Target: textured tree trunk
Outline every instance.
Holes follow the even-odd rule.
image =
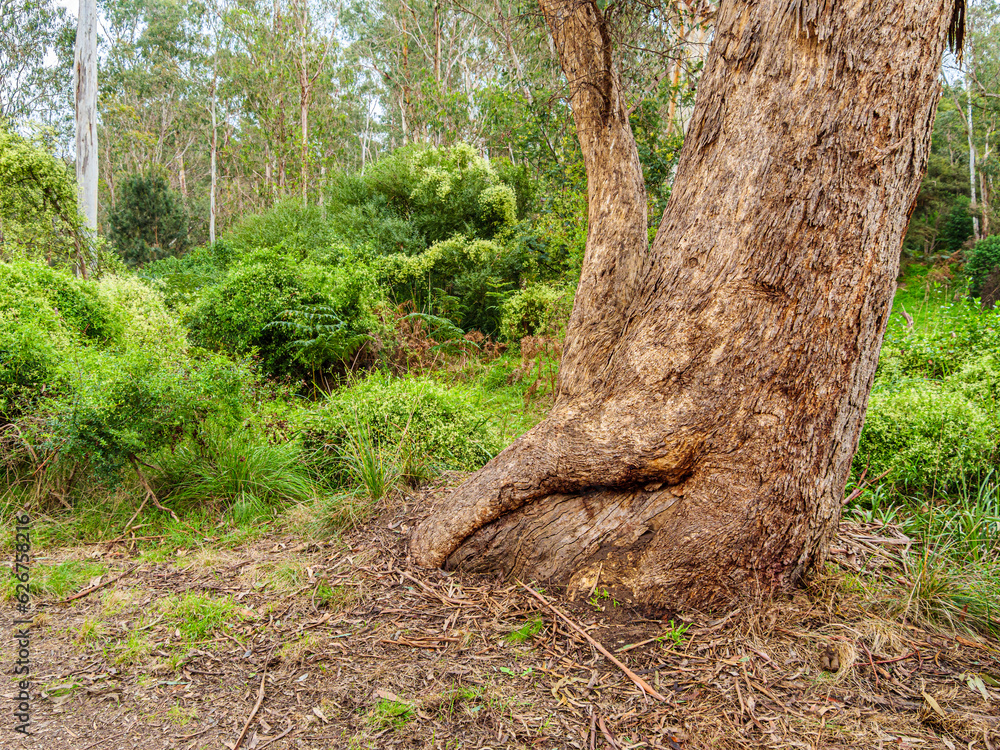
[[[445,500],[412,532],[411,555],[416,564],[476,571],[491,570],[588,589],[597,583],[645,602],[674,606],[721,604],[745,593],[796,582],[809,565],[822,560],[839,517],[843,490],[859,435],[894,289],[901,243],[926,162],[939,89],[937,76],[954,0],[723,1],[669,204],[652,247],[648,249],[642,171],[611,56],[612,40],[596,2],[540,0],[572,92],[572,106],[588,172],[589,232],[581,279],[566,339],[555,405],[546,420],[517,440]]]
[[[97,106],[96,9],[95,0],[80,0],[79,4],[74,66],[76,134],[75,140],[76,156],[76,171],[79,209],[91,238],[96,238],[97,228],[98,194]],[[88,264],[94,260],[78,257],[77,272],[85,276]]]

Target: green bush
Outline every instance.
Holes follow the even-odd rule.
[[[991,468],[1000,455],[1000,427],[991,413],[948,385],[928,381],[913,380],[873,392],[854,465],[856,473],[868,466],[868,476],[876,476],[888,470],[887,480],[906,493],[931,497],[943,495],[965,484],[973,484]]]
[[[308,443],[324,453],[334,470],[341,468],[335,464],[357,441],[357,435],[364,435],[372,446],[395,454],[401,464],[414,461],[434,463],[444,468],[467,470],[479,468],[502,448],[501,439],[488,427],[489,417],[480,412],[472,395],[459,386],[448,388],[428,378],[393,379],[385,375],[377,374],[348,388],[333,393],[323,405],[305,417],[305,433]]]
[[[121,334],[121,323],[110,307],[101,299],[96,286],[91,282],[75,278],[69,271],[54,269],[40,262],[19,260],[8,263],[0,263],[0,310],[19,310],[22,316],[50,319],[53,314],[67,330],[96,342],[107,343],[116,340]]]
[[[198,434],[209,419],[231,427],[242,417],[243,391],[250,378],[245,369],[221,357],[210,355],[172,359],[156,351],[134,349],[126,352],[84,351],[69,377],[70,393],[48,402],[47,447],[53,452],[88,463],[102,475],[113,476],[132,458],[151,455],[166,445],[178,443],[185,435]]]
[[[977,242],[969,253],[965,269],[970,281],[969,294],[970,298],[979,298],[982,293],[982,287],[988,276],[994,271],[1000,269],[1000,235],[992,235]]]
[[[282,250],[284,254],[304,259],[311,253],[325,249],[336,240],[328,222],[324,218],[323,209],[317,206],[303,205],[299,200],[289,199],[278,203],[269,210],[260,214],[245,216],[231,229],[226,238],[237,254],[244,254],[255,250],[266,249]]]
[[[191,314],[191,328],[196,339],[204,345],[238,354],[259,353],[263,369],[270,374],[279,375],[291,373],[298,367],[314,368],[328,366],[349,355],[363,341],[359,337],[375,326],[369,307],[378,297],[372,273],[362,264],[346,264],[340,267],[325,267],[306,262],[297,262],[274,250],[262,250],[250,254],[234,264],[220,284],[210,288],[199,299]],[[310,325],[309,315],[326,316],[319,326]],[[324,334],[329,340],[317,341]]]
[[[988,353],[1000,351],[1000,310],[983,310],[966,300],[944,304],[928,313],[934,323],[909,329],[901,316],[893,315],[890,319],[880,355],[878,375],[881,380],[892,371],[898,374],[892,377],[918,376],[939,379],[958,371],[967,362]]]
[[[573,290],[566,286],[538,282],[531,284],[507,298],[502,305],[501,332],[504,339],[511,342],[518,342],[523,336],[535,335],[558,336],[564,328],[571,312],[573,301]]]
[[[85,236],[79,231],[81,223],[77,210],[76,185],[70,170],[65,163],[55,158],[43,143],[30,141],[10,132],[0,122],[0,260],[10,260],[16,257],[25,257],[40,260],[69,262],[77,253],[76,243],[85,241]]]
[[[139,277],[146,280],[162,291],[168,306],[177,309],[185,309],[196,302],[200,294],[209,287],[216,285],[225,275],[234,258],[235,252],[232,246],[226,241],[219,241],[212,245],[200,246],[179,257],[172,256],[148,264],[136,273]]]

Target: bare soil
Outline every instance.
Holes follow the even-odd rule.
[[[598,586],[589,601],[566,602],[550,589],[542,595],[664,697],[656,701],[517,582],[462,577],[412,568],[407,563],[405,533],[414,520],[407,508],[398,506],[340,540],[313,542],[285,533],[268,535],[235,550],[178,550],[169,562],[142,562],[122,545],[45,550],[46,563],[89,558],[108,564],[99,587],[66,603],[39,601],[30,640],[33,678],[30,738],[14,733],[14,683],[0,687],[7,708],[0,722],[0,747],[57,750],[196,748],[441,748],[670,748],[967,748],[1000,749],[1000,644],[969,634],[935,632],[875,616],[844,586],[845,574],[831,567],[805,589],[725,615],[689,612],[664,621],[613,599]],[[178,629],[154,616],[162,598],[190,592],[229,598],[236,608],[230,622],[201,642],[184,641]],[[842,570],[870,563],[880,542],[895,543],[887,529],[844,525],[835,547]],[[145,637],[149,652],[122,658],[128,637]],[[11,633],[16,611],[5,601],[2,615]]]

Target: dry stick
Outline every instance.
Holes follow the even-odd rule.
[[[258,690],[257,701],[248,717],[241,733],[233,746],[233,750],[238,750],[242,742],[245,737],[252,722],[262,704],[265,692],[264,690],[266,675],[266,667],[262,674],[261,683]]]
[[[296,728],[293,726],[289,726],[285,731],[271,739],[258,745],[256,750],[261,750],[271,744],[279,740],[284,737]]]
[[[405,571],[399,571],[401,575],[415,583],[428,593],[447,604],[460,606],[472,604],[472,602],[453,599],[439,593],[415,577]]]
[[[77,599],[82,598],[123,578],[129,575],[137,569],[139,565],[133,565],[131,568],[118,576],[95,586],[92,586],[77,593],[63,600],[55,602],[55,604],[66,604]]]
[[[137,476],[146,492],[147,497],[151,500],[158,509],[169,513],[175,522],[179,522],[179,518],[173,511],[161,505],[147,480],[139,468],[138,460],[134,457],[130,457],[130,461]]]
[[[517,582],[522,588],[548,608],[574,630],[581,635],[602,654],[623,671],[639,688],[652,697],[660,701],[665,701],[665,698],[645,681],[615,657],[601,644],[553,605],[543,596],[518,580]]]

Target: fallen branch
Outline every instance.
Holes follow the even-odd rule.
[[[66,604],[72,601],[82,598],[123,578],[129,575],[137,569],[139,565],[133,565],[131,568],[118,576],[96,585],[83,590],[65,599],[55,602],[55,604]]]
[[[267,673],[265,665],[265,669],[262,675],[261,682],[258,691],[257,700],[247,719],[242,731],[231,750],[238,750],[242,742],[246,735],[251,724],[262,704],[265,692],[264,688]]]
[[[552,604],[543,596],[518,580],[517,584],[548,608],[572,629],[581,635],[602,654],[618,667],[645,693],[660,701],[665,701],[664,697],[645,681],[615,657],[601,644],[592,637],[588,633]]]

